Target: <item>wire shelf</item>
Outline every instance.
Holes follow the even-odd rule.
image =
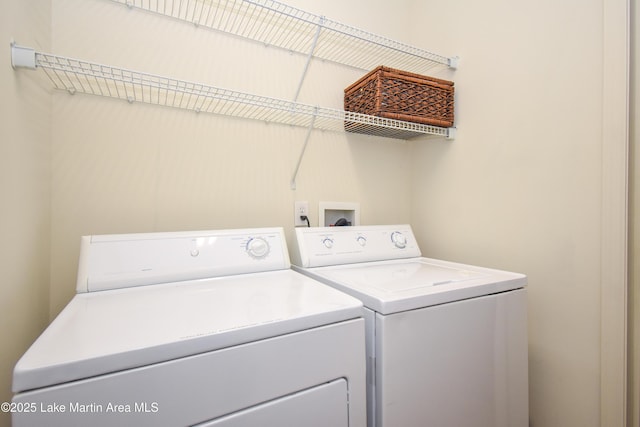
[[[35,68],[42,68],[56,89],[65,90],[72,94],[81,93],[110,97],[125,100],[131,103],[136,102],[190,110],[198,113],[203,112],[330,131],[345,131],[401,139],[407,139],[422,135],[435,135],[449,137],[449,129],[350,112],[239,92],[198,83],[186,81],[44,53],[35,52]],[[13,47],[24,51],[29,49]]]
[[[195,25],[231,34],[276,47],[368,71],[380,65],[384,65],[417,73],[425,73],[435,67],[440,68],[448,67],[456,68],[457,58],[450,58],[427,51],[313,14],[289,6],[273,0],[110,0],[127,6],[167,16],[191,23]]]

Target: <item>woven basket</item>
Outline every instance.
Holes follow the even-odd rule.
[[[379,66],[345,89],[344,104],[345,111],[349,111],[387,118],[443,127],[452,127],[454,120],[454,82],[435,78],[386,67]]]

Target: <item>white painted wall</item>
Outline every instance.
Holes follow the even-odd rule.
[[[527,4],[498,0],[475,2],[456,0],[435,4],[416,2],[414,16],[426,16],[431,11],[433,18],[413,30],[414,42],[423,45],[431,41],[449,53],[461,55],[460,68],[456,73],[458,138],[453,142],[412,143],[412,221],[426,255],[523,272],[529,276],[530,410],[533,427],[600,426],[600,371],[602,195],[603,112],[603,2],[599,0],[557,2],[548,0]]]
[[[10,389],[13,365],[48,323],[51,178],[50,154],[51,116],[49,97],[42,80],[35,74],[15,73],[11,66],[9,42],[12,38],[21,44],[46,49],[50,48],[51,5],[49,0],[3,2],[0,8],[0,35],[2,53],[0,57],[0,269],[2,275],[0,282],[0,366],[0,402],[9,401],[12,395]],[[9,426],[9,414],[0,412],[0,425]]]
[[[640,288],[640,184],[640,151],[637,146],[640,141],[640,61],[640,43],[638,43],[639,32],[636,24],[640,21],[640,10],[634,1],[632,11],[632,19],[631,50],[632,60],[631,89],[630,93],[631,107],[630,133],[631,149],[630,155],[631,161],[630,186],[630,240],[629,244],[630,274],[629,304],[630,314],[628,325],[630,342],[628,355],[629,359],[628,394],[629,399],[628,412],[629,427],[640,427]]]

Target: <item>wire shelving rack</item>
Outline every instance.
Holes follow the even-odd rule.
[[[314,58],[330,61],[354,68],[368,71],[381,64],[417,73],[424,73],[443,68],[457,69],[458,58],[442,56],[347,25],[294,8],[274,0],[109,0],[125,5],[131,9],[138,9],[190,23],[195,25],[306,55],[307,59],[294,100],[285,100],[251,94],[173,78],[41,52],[11,43],[12,67],[17,68],[43,69],[55,89],[64,90],[72,94],[83,93],[181,109],[304,127],[308,129],[304,144],[291,181],[291,187],[295,189],[295,180],[312,130],[346,131],[390,138],[407,139],[423,135],[432,135],[453,139],[456,129],[432,126],[299,103],[297,99],[310,62]]]
[[[425,73],[435,68],[457,68],[458,57],[447,57],[431,52],[345,24],[289,6],[274,0],[110,0],[125,5],[132,9],[139,9],[184,21],[202,27],[231,34],[272,46],[368,71],[381,64],[417,73]]]
[[[384,118],[251,94],[188,81],[182,80],[35,51],[29,48],[12,45],[14,67],[41,68],[47,76],[55,89],[63,90],[72,94],[81,93],[121,99],[132,103],[136,102],[190,110],[198,113],[202,112],[331,131],[349,131],[400,139],[407,139],[421,135],[437,135],[451,138],[450,129]]]

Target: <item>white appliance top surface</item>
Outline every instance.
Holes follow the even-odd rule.
[[[383,314],[387,314],[451,302],[525,287],[527,281],[526,275],[421,257],[413,258],[309,268],[293,267],[362,300],[366,307]]]
[[[298,270],[359,298],[365,306],[382,314],[386,314],[409,310],[521,288],[526,285],[526,275],[449,262],[422,257],[411,227],[405,224],[344,227],[297,228],[296,233],[297,252],[295,256],[294,269]]]
[[[77,294],[16,365],[13,384],[14,392],[37,388],[164,361],[360,317],[362,303],[356,299],[291,270],[284,270],[191,281]]]
[[[18,392],[169,360],[360,317],[363,303],[356,299],[291,270],[283,230],[269,229],[89,236],[83,238],[79,265],[77,294],[21,358],[14,369],[13,390]]]

